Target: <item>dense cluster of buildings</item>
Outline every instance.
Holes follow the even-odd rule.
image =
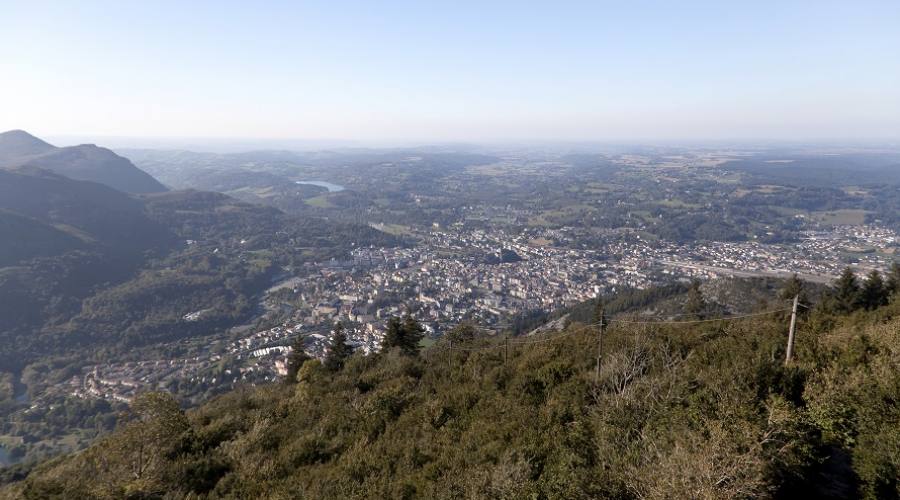
[[[330,329],[340,320],[354,349],[366,353],[377,352],[389,318],[409,314],[421,322],[429,334],[437,334],[467,319],[488,327],[501,324],[515,315],[534,310],[547,311],[574,304],[623,287],[644,288],[654,283],[697,277],[779,275],[797,271],[807,279],[830,280],[849,264],[864,270],[889,267],[900,243],[897,232],[875,226],[839,226],[828,232],[806,232],[800,242],[792,245],[751,242],[708,242],[689,244],[642,240],[633,234],[611,235],[595,249],[577,249],[565,244],[570,239],[569,229],[530,229],[514,235],[503,231],[436,229],[420,235],[421,243],[412,248],[358,248],[345,261],[334,260],[307,267],[302,275],[292,276],[270,291],[288,288],[278,299],[293,312],[283,325],[242,335],[204,353],[179,359],[132,362],[89,367],[69,382],[70,395],[128,401],[136,391],[154,388],[200,393],[230,388],[238,384],[268,382],[286,374],[288,356],[297,337],[302,339],[305,352],[320,358],[326,354]]]
[[[607,265],[597,259],[593,252],[528,245],[526,235],[509,236],[504,233],[434,231],[416,248],[368,248],[354,250],[352,260],[339,267],[331,266],[296,282],[298,317],[306,324],[337,320],[363,324],[369,330],[376,329],[389,317],[410,313],[431,331],[438,331],[444,326],[471,319],[490,325],[519,312],[554,309],[593,297],[605,287]]]
[[[657,244],[657,253],[662,255],[658,261],[687,275],[717,276],[722,275],[784,275],[795,272],[810,280],[829,282],[845,268],[850,266],[864,272],[874,269],[884,270],[890,267],[900,246],[900,237],[894,230],[868,225],[864,226],[837,226],[828,231],[810,231],[802,233],[802,240],[795,244],[764,244],[752,241],[735,243],[718,242],[698,243],[687,245],[671,245]]]

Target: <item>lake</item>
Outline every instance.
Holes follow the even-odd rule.
[[[295,181],[296,184],[307,185],[312,185],[326,188],[330,192],[336,192],[343,191],[346,187],[339,185],[335,184],[324,181]]]

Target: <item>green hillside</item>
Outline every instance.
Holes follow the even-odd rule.
[[[142,203],[129,195],[99,183],[73,180],[46,170],[31,168],[21,168],[8,170],[0,169],[0,208],[26,216],[51,225],[69,227],[84,240],[106,248],[128,248],[134,251],[142,251],[154,248],[165,248],[171,236],[163,226],[148,217]]]
[[[160,341],[213,333],[250,319],[256,311],[258,296],[285,267],[342,255],[355,245],[392,244],[397,240],[366,226],[331,222],[315,217],[291,217],[274,208],[248,204],[222,194],[194,191],[167,192],[133,196],[94,182],[74,180],[46,170],[30,168],[0,169],[0,345],[0,372],[16,372],[34,361],[66,353],[66,368],[85,362],[85,348],[93,355],[95,346],[126,351]],[[203,321],[184,322],[185,313],[209,308]]]
[[[73,180],[45,170],[24,168],[0,171],[0,266],[0,341],[4,346],[0,351],[0,366],[12,371],[30,359],[26,352],[52,352],[46,345],[40,346],[42,326],[62,321],[79,311],[82,300],[99,286],[125,280],[144,264],[149,257],[164,255],[174,249],[178,239],[163,223],[149,217],[143,203],[126,194],[98,183]],[[59,345],[61,339],[48,340],[47,344]]]
[[[36,498],[740,498],[813,496],[823,498],[896,498],[900,492],[900,406],[900,302],[838,316],[831,308],[832,298],[800,316],[794,362],[786,366],[784,356],[788,317],[783,312],[763,313],[751,318],[693,323],[644,324],[619,321],[637,317],[621,314],[604,330],[600,374],[595,374],[598,333],[596,326],[574,323],[554,335],[513,339],[508,346],[499,339],[467,337],[458,330],[453,350],[443,341],[415,356],[391,350],[373,357],[353,356],[336,372],[313,360],[303,364],[295,382],[233,392],[185,414],[164,394],[149,394],[132,405],[132,418],[115,433],[82,453],[46,463],[4,492],[11,497]]]
[[[6,238],[0,239],[0,268],[36,257],[44,257],[77,249],[84,246],[84,242],[75,236],[55,227],[15,213],[0,209],[0,234],[11,235],[16,235],[16,238]]]

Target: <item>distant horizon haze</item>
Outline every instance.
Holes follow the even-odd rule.
[[[843,148],[882,149],[900,149],[900,138],[825,138],[791,139],[755,138],[683,139],[558,140],[527,139],[487,140],[362,140],[319,138],[261,137],[208,137],[198,136],[176,137],[142,137],[91,135],[47,135],[33,134],[52,144],[63,147],[84,144],[94,144],[115,150],[144,149],[173,150],[226,154],[259,151],[307,151],[373,149],[410,149],[433,148],[452,150],[470,150],[538,149],[584,151],[626,150],[641,147],[721,149],[769,149],[775,147],[806,149],[838,149]]]

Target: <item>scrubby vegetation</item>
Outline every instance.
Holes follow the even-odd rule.
[[[509,343],[476,335],[470,326],[456,333],[452,351],[444,342],[418,353],[399,344],[376,356],[352,355],[338,368],[328,369],[316,360],[304,360],[297,370],[295,382],[233,392],[185,414],[164,394],[148,394],[136,401],[120,429],[84,452],[40,465],[25,480],[7,487],[6,496],[30,498],[658,498],[841,497],[896,498],[900,493],[900,300],[874,309],[859,305],[848,312],[823,305],[800,316],[794,362],[784,365],[787,319],[780,313],[741,320],[687,324],[632,324],[612,322],[603,332],[603,356],[597,373],[597,328],[574,321],[565,331],[545,337],[515,338]]]

